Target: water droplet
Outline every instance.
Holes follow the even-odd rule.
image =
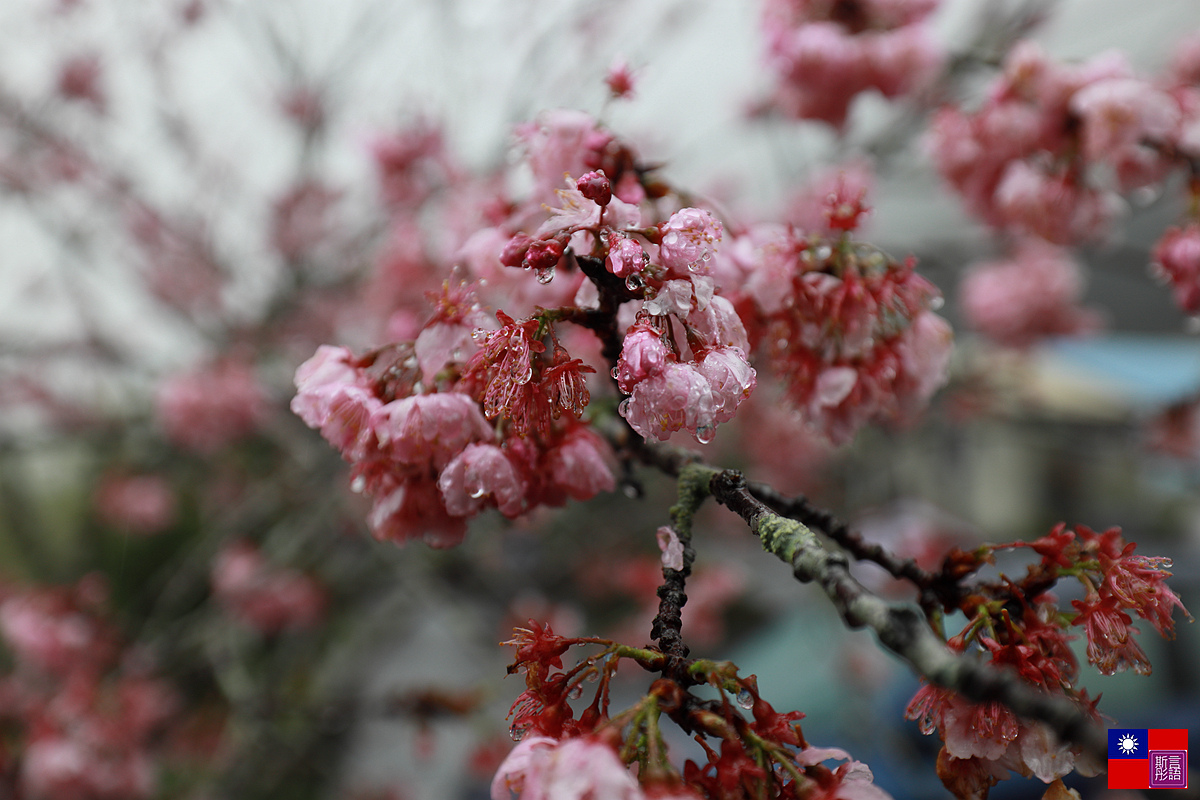
[[[754,699],[751,693],[748,689],[743,688],[736,696],[736,702],[742,709],[751,709],[754,704]]]
[[[1169,569],[1173,567],[1173,560],[1169,558],[1163,557],[1159,563],[1160,567],[1164,569]]]
[[[934,297],[930,301],[930,309],[935,311],[943,307],[945,302],[943,297],[939,295]]]
[[[610,372],[611,376],[615,379],[619,379],[619,368],[614,366]]]
[[[510,727],[509,736],[515,742],[520,742],[523,738],[527,730],[527,727],[521,726],[515,723]]]
[[[628,418],[631,404],[630,398],[626,398],[619,404],[618,409],[620,415],[625,418]]]
[[[582,685],[576,682],[569,690],[567,694],[569,699],[577,699],[582,695],[583,691]]]
[[[695,437],[700,444],[707,444],[711,442],[715,436],[715,425],[701,425],[696,428]]]
[[[831,257],[833,250],[827,245],[821,245],[816,250],[815,255],[817,259],[823,261],[827,260]]]
[[[553,279],[556,271],[552,265],[551,267],[541,268],[537,270],[536,277],[537,283],[544,285],[550,283]]]
[[[637,291],[645,287],[645,281],[639,273],[633,273],[626,278],[625,284],[628,290],[633,291]]]
[[[586,675],[586,679],[589,683],[593,683],[599,680],[599,675],[598,671],[589,671]]]
[[[473,499],[478,499],[482,497],[486,494],[485,488],[481,486],[476,486],[469,492],[469,496]]]
[[[679,240],[679,236],[677,232],[671,230],[663,239],[663,244],[670,246],[674,246]]]
[[[364,476],[360,475],[353,478],[350,485],[351,490],[355,493],[362,493],[366,487],[366,480]]]
[[[639,487],[635,484],[627,482],[622,485],[621,489],[623,494],[630,499],[636,499],[640,498],[641,494]]]

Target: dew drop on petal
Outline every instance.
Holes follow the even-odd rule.
[[[366,487],[366,480],[364,476],[360,475],[353,478],[350,485],[352,492],[357,493],[362,493]]]
[[[469,496],[473,499],[477,499],[482,498],[486,493],[486,489],[482,486],[477,486],[469,492]]]
[[[619,378],[619,367],[613,367],[610,371],[611,376],[615,379]]]
[[[940,296],[935,296],[930,300],[929,305],[930,309],[936,311],[944,306],[944,298]]]
[[[619,414],[623,417],[628,417],[629,412],[631,404],[630,398],[626,398],[619,404],[618,409]]]
[[[748,689],[743,688],[736,696],[736,701],[737,705],[744,709],[751,709],[754,704],[754,699],[751,693]]]
[[[1173,563],[1172,559],[1164,557],[1160,560],[1159,564],[1162,569],[1169,569],[1173,567]]]

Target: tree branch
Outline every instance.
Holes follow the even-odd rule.
[[[1092,758],[1103,764],[1107,751],[1106,737],[1087,715],[1068,699],[1043,693],[1021,682],[1016,676],[953,653],[929,627],[923,613],[914,606],[884,600],[874,595],[850,575],[847,556],[828,551],[804,523],[781,517],[753,496],[740,472],[727,470],[715,473],[710,484],[715,499],[743,518],[762,542],[765,549],[791,565],[796,579],[804,583],[818,582],[850,628],[871,627],[882,645],[910,664],[913,669],[933,683],[955,691],[974,702],[998,701],[1021,717],[1043,722],[1063,741],[1077,745]]]

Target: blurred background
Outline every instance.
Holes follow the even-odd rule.
[[[1141,553],[1174,559],[1173,587],[1187,606],[1200,604],[1200,357],[1195,324],[1149,274],[1150,249],[1185,207],[1180,181],[1127,198],[1110,235],[1075,252],[1087,276],[1080,303],[1096,315],[1091,336],[1004,347],[973,331],[957,297],[966,267],[997,255],[998,242],[939,178],[923,128],[940,102],[980,103],[1012,38],[1027,34],[1058,60],[1085,59],[1119,47],[1139,74],[1161,73],[1181,38],[1200,30],[1200,5],[1188,0],[1133,5],[1115,0],[945,0],[928,21],[934,41],[953,57],[935,88],[897,100],[861,93],[840,128],[774,111],[761,12],[755,3],[549,0],[164,0],[10,0],[0,8],[0,634],[5,644],[0,689],[0,798],[482,798],[511,743],[504,714],[523,687],[505,674],[512,626],[536,617],[563,633],[646,642],[659,578],[655,536],[675,487],[646,472],[641,500],[618,494],[513,521],[477,518],[463,547],[444,551],[372,540],[339,456],[288,410],[295,368],[324,343],[362,349],[399,338],[423,321],[425,296],[459,259],[500,187],[520,192],[513,128],[553,108],[593,113],[675,183],[709,198],[745,222],[780,218],[795,193],[832,165],[868,159],[876,171],[865,238],[897,256],[915,255],[919,271],[942,290],[957,339],[950,380],[921,421],[896,430],[868,429],[842,449],[784,432],[770,397],[761,398],[709,448],[708,458],[809,496],[872,538],[933,565],[948,546],[1036,538],[1058,522],[1122,528]],[[938,747],[902,718],[917,681],[863,632],[847,633],[820,596],[790,580],[721,509],[707,509],[683,629],[694,655],[736,661],[777,709],[802,709],[809,742],[849,749],[896,799],[947,796],[931,766]],[[1103,711],[1127,727],[1187,727],[1200,716],[1200,640],[1186,623],[1172,643],[1142,634],[1155,673],[1083,679]],[[614,100],[604,79],[621,62],[634,75],[633,97]],[[1040,796],[1041,785],[1009,780],[993,796]],[[1103,778],[1077,784],[1086,797],[1104,796]],[[911,600],[864,567],[862,580]],[[630,698],[645,690],[643,675],[627,675]]]

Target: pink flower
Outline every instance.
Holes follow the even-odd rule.
[[[171,525],[175,517],[175,496],[168,481],[161,476],[146,474],[142,475],[110,475],[101,480],[96,490],[93,501],[97,512],[108,524],[140,535],[151,535],[159,532]]]
[[[1131,626],[1132,620],[1128,614],[1123,613],[1112,598],[1103,599],[1094,595],[1085,601],[1072,600],[1072,605],[1080,612],[1071,624],[1083,626],[1088,639],[1087,654],[1088,661],[1096,666],[1103,674],[1110,675],[1132,667],[1138,674],[1148,675],[1152,672],[1149,660],[1132,636],[1139,631]]]
[[[1173,227],[1168,229],[1156,246],[1153,254],[1154,268],[1165,280],[1171,284],[1176,304],[1188,314],[1200,314],[1200,224],[1192,222],[1183,228]]]
[[[1081,117],[1083,156],[1094,161],[1112,161],[1121,151],[1139,146],[1143,139],[1163,143],[1179,122],[1179,109],[1170,97],[1147,82],[1130,78],[1112,78],[1094,82],[1074,94],[1070,101],[1070,109]]]
[[[1047,174],[1026,161],[1015,161],[1009,165],[995,191],[994,208],[1003,224],[1015,230],[1033,234],[1055,244],[1064,244],[1099,238],[1110,226],[1117,213],[1117,199],[1112,195],[1081,184],[1069,174]]]
[[[693,208],[685,208],[676,212],[660,227],[661,239],[659,258],[663,266],[679,272],[708,272],[707,263],[711,258],[716,245],[721,239],[724,227],[709,211]]]
[[[78,731],[64,734],[51,734],[37,737],[25,747],[20,769],[20,783],[25,797],[36,798],[95,798],[99,800],[138,799],[151,797],[155,792],[156,776],[148,755],[140,751],[108,746],[102,742],[90,742]]]
[[[616,375],[621,392],[631,393],[635,385],[663,371],[672,355],[662,338],[662,333],[657,329],[644,322],[639,322],[627,332],[616,368]]]
[[[265,635],[273,635],[282,631],[312,627],[323,618],[326,604],[325,593],[313,579],[295,570],[270,565],[253,545],[242,541],[227,546],[218,553],[212,567],[212,583],[216,600],[235,618]]]
[[[639,800],[642,796],[636,779],[621,762],[611,747],[593,738],[575,738],[559,741],[546,737],[531,737],[519,743],[500,766],[493,780],[491,791],[491,800],[509,800],[514,796],[520,800]]]
[[[605,81],[612,97],[617,98],[627,99],[633,96],[635,87],[635,79],[632,71],[626,60],[618,58],[611,63]]]
[[[1163,557],[1144,557],[1130,554],[1133,546],[1129,545],[1120,558],[1106,569],[1101,595],[1109,595],[1121,604],[1123,608],[1135,610],[1139,616],[1150,622],[1160,635],[1169,638],[1174,636],[1173,610],[1177,607],[1190,618],[1180,599],[1164,582],[1173,574],[1165,569],[1171,566],[1171,560]]]
[[[157,395],[157,412],[167,436],[179,445],[208,456],[253,433],[265,419],[267,412],[267,396],[251,366],[231,357],[169,378],[160,385]]]
[[[686,317],[693,309],[693,281],[686,279],[666,280],[652,297],[643,302],[643,307],[647,313],[658,316],[664,316],[670,313],[680,317]]]
[[[642,270],[649,262],[648,256],[643,248],[637,241],[630,237],[617,234],[610,234],[610,246],[606,261],[606,266],[611,272],[619,277],[625,278]]]
[[[949,365],[953,344],[953,333],[947,320],[930,311],[924,311],[917,315],[896,342],[896,353],[899,360],[900,372],[897,379],[896,391],[901,417],[908,417],[920,412],[928,403],[933,394],[947,382]]]
[[[607,442],[585,425],[577,425],[555,446],[546,453],[543,470],[550,478],[554,486],[564,491],[575,500],[585,501],[602,492],[610,492],[615,490],[615,478],[609,463],[613,461],[613,454]]]
[[[745,327],[733,305],[725,296],[713,296],[705,307],[693,310],[686,318],[686,323],[695,337],[705,346],[712,348],[736,348],[747,354],[751,349]]]
[[[1066,250],[1031,240],[1020,242],[1012,259],[986,262],[971,267],[960,287],[960,298],[965,316],[971,325],[999,343],[1011,347],[1026,347],[1047,336],[1084,332],[1097,325],[1093,315],[1078,307],[1083,291],[1083,273]]]
[[[429,547],[448,548],[461,544],[466,532],[466,522],[461,516],[451,516],[447,511],[436,482],[431,479],[412,478],[399,482],[391,481],[376,493],[368,521],[369,526],[376,539],[402,544],[411,539],[421,538]]]
[[[517,132],[527,151],[527,159],[535,180],[535,191],[532,201],[538,203],[551,201],[556,189],[562,185],[563,175],[581,175],[593,169],[595,157],[612,139],[611,135],[600,130],[592,117],[584,112],[559,109],[542,114],[536,122],[521,127]]]
[[[92,54],[82,54],[70,58],[60,66],[57,82],[57,90],[63,98],[88,104],[97,112],[103,112],[107,104],[107,98],[102,83],[103,65],[99,56]]]
[[[493,429],[484,417],[477,403],[465,394],[447,392],[412,396],[381,405],[375,412],[369,424],[382,450],[398,462],[416,467],[430,465],[436,469],[442,468],[469,443],[494,439]]]
[[[444,500],[447,512],[452,516],[463,517],[473,516],[490,504],[495,506],[506,516],[515,518],[525,510],[526,483],[514,465],[500,448],[490,444],[469,444],[443,470],[438,480],[438,486]]]
[[[739,348],[723,347],[707,351],[698,362],[698,371],[709,383],[713,398],[713,412],[715,423],[723,423],[731,420],[742,401],[749,397],[756,384],[756,373],[748,363],[743,352]]]
[[[61,590],[46,590],[12,596],[0,603],[0,633],[19,661],[57,675],[66,675],[78,667],[101,663],[112,654],[111,641],[107,631],[90,615],[86,614],[68,594]]]
[[[675,530],[668,526],[660,526],[656,532],[656,538],[661,554],[661,560],[664,568],[679,571],[684,569],[684,547]]]
[[[661,371],[633,386],[631,395],[620,404],[619,412],[635,430],[646,439],[655,438],[665,441],[673,432],[687,428],[702,444],[711,441],[715,432],[715,404],[710,381],[692,365],[671,361]]]

